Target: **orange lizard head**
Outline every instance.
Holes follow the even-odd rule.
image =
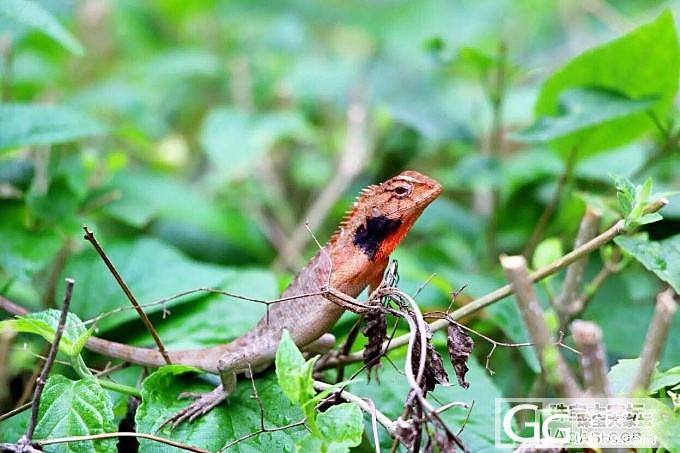
[[[416,171],[405,171],[380,184],[370,186],[362,190],[353,207],[341,224],[337,237],[350,242],[347,246],[357,247],[370,261],[380,261],[388,257],[397,246],[423,211],[442,191],[441,185],[436,181]]]

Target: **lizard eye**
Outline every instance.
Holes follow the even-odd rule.
[[[412,186],[410,185],[399,185],[401,186],[397,186],[394,190],[395,194],[399,197],[402,198],[410,194],[412,190]]]

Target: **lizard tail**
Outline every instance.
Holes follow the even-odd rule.
[[[160,353],[154,349],[131,346],[124,344],[107,340],[93,336],[88,339],[86,348],[94,352],[99,353],[105,356],[117,358],[137,365],[157,367],[166,365],[166,361]],[[208,354],[197,354],[197,351],[188,350],[184,351],[168,352],[172,363],[180,363],[195,366],[209,372],[216,372],[216,365],[214,360],[207,360],[215,355]],[[0,297],[0,308],[13,315],[22,316],[28,314],[29,310],[1,296]],[[218,353],[226,352],[228,344],[203,350]]]
[[[87,342],[86,349],[99,353],[103,355],[120,359],[132,363],[145,366],[159,367],[167,364],[162,355],[157,351],[149,348],[135,347],[120,343],[111,341],[96,337],[90,337]],[[178,361],[173,357],[174,353],[169,353],[171,361],[174,363]]]

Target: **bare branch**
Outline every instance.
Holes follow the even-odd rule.
[[[561,257],[552,263],[529,274],[530,281],[535,282],[553,274],[586,255],[592,252],[622,233],[624,228],[624,221],[620,220],[604,232],[571,252]],[[459,308],[450,314],[451,319],[458,320],[490,305],[512,294],[512,287],[509,283]],[[339,363],[350,363],[362,360],[364,350],[353,353],[341,358],[329,359],[325,366],[335,366]],[[393,339],[389,346],[390,350],[406,345],[409,340],[410,334],[405,334]],[[429,324],[432,331],[440,330],[446,328],[449,324],[448,320],[442,319]],[[650,207],[648,213],[654,212],[664,206],[663,203]],[[0,299],[0,307],[2,304],[2,299]]]
[[[607,362],[605,349],[602,340],[602,331],[598,325],[592,322],[580,320],[575,320],[571,325],[573,339],[582,354],[579,357],[585,385],[589,394],[596,397],[607,397],[610,393],[607,372]]]
[[[673,317],[677,309],[677,305],[674,299],[675,294],[672,288],[668,289],[658,294],[654,314],[646,335],[645,341],[641,355],[641,362],[630,389],[630,394],[641,389],[644,391],[649,387],[650,380],[665,344]]]
[[[615,273],[619,272],[623,266],[621,260],[621,252],[619,248],[614,248],[610,261],[604,263],[600,270],[591,281],[586,284],[581,295],[576,300],[574,303],[576,306],[580,307],[579,312],[584,312],[593,295],[599,290],[608,278]]]
[[[578,305],[578,297],[581,290],[583,275],[588,262],[588,256],[587,254],[567,267],[565,279],[561,291],[555,299],[554,304],[560,318],[561,325],[565,325],[568,319],[580,311],[582,307]],[[601,217],[601,213],[593,208],[587,207],[586,211],[581,221],[579,229],[574,245],[575,249],[581,246],[596,236],[598,231]]]
[[[34,443],[37,445],[42,446],[66,443],[88,441],[125,437],[131,437],[147,439],[175,447],[187,451],[198,453],[209,453],[208,451],[194,446],[188,445],[169,439],[146,433],[132,432],[115,432],[111,433],[105,433],[89,435],[64,437],[41,440]]]
[[[429,318],[446,319],[450,323],[456,324],[460,328],[480,337],[491,344],[492,348],[486,356],[485,361],[485,368],[489,374],[493,375],[495,372],[490,367],[490,361],[495,350],[499,347],[519,348],[524,347],[534,346],[534,342],[514,343],[508,343],[495,340],[485,335],[478,331],[456,321],[449,314],[441,312],[429,312],[423,315],[425,319]],[[552,344],[569,350],[577,354],[581,354],[581,352],[570,347],[562,341],[561,335],[560,338]]]
[[[373,401],[369,399],[368,401],[367,401],[370,407],[371,411],[371,424],[374,444],[376,453],[380,453],[380,447],[378,431],[377,426],[377,410]]]
[[[169,355],[162,342],[155,328],[146,314],[140,306],[135,297],[121,276],[96,239],[93,233],[89,230],[87,226],[83,226],[85,234],[84,238],[90,242],[100,256],[111,273],[137,312],[140,318],[153,338],[158,348],[159,353],[161,354],[167,364],[172,364]]]
[[[517,303],[530,336],[535,345],[537,357],[543,373],[554,385],[559,394],[570,397],[574,397],[580,394],[580,390],[576,381],[563,359],[558,349],[554,346],[552,336],[546,324],[542,309],[532,287],[528,272],[525,258],[519,254],[515,256],[501,256],[501,263],[508,279],[513,287]]]
[[[376,408],[374,404],[369,404],[366,400],[343,389],[338,394],[339,396],[349,402],[357,404],[363,411],[376,418],[377,422],[381,424],[386,429],[390,435],[393,435],[395,426],[393,421],[391,420]],[[318,391],[330,390],[335,389],[334,385],[314,380],[313,385]]]
[[[30,401],[26,403],[15,408],[4,414],[0,415],[0,421],[4,420],[24,411],[30,408],[32,404]]]
[[[19,441],[19,445],[30,445],[38,420],[40,401],[41,396],[51,369],[55,361],[60,341],[65,329],[68,311],[71,300],[74,283],[74,279],[66,278],[66,287],[60,317],[51,347],[46,361],[38,378],[33,397],[31,408],[31,415],[25,435]]]

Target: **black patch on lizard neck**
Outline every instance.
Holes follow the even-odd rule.
[[[389,235],[398,229],[402,222],[400,219],[391,219],[382,215],[367,218],[366,223],[359,226],[354,233],[353,244],[357,246],[368,256],[369,260],[373,260],[383,240]]]

